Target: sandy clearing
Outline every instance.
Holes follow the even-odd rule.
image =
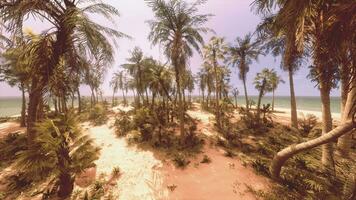
[[[177,186],[174,190],[169,192],[169,199],[174,200],[206,200],[215,199],[234,200],[238,199],[251,200],[259,199],[248,190],[247,186],[251,187],[256,190],[268,190],[270,184],[267,178],[255,174],[251,168],[243,166],[241,160],[228,158],[223,155],[223,151],[218,149],[208,148],[200,157],[195,160],[184,170],[176,169],[173,165],[168,163],[164,165],[165,185],[170,186]],[[204,154],[209,156],[211,158],[212,162],[208,164],[204,164],[200,163]]]
[[[158,169],[162,167],[162,163],[154,157],[152,152],[140,150],[133,146],[129,146],[125,138],[117,138],[113,129],[107,124],[102,126],[88,127],[88,132],[94,139],[96,144],[101,147],[101,151],[99,159],[95,162],[97,166],[97,177],[104,173],[108,178],[115,167],[120,167],[121,176],[117,181],[117,185],[114,189],[113,192],[119,196],[119,199],[126,200],[147,200],[156,199],[157,191],[162,191],[162,196],[166,195],[164,188],[162,188],[162,183],[163,179],[161,173]]]

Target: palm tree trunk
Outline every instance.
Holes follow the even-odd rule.
[[[26,103],[25,90],[24,85],[25,84],[21,83],[22,99],[22,103],[21,118],[21,122],[20,126],[23,127],[27,126],[26,125]]]
[[[296,105],[296,99],[294,91],[294,87],[293,72],[291,67],[289,67],[288,73],[289,75],[290,91],[290,95],[291,101],[290,99],[291,105],[291,126],[295,128],[298,128],[297,108]]]
[[[340,80],[341,100],[341,118],[343,118],[343,115],[348,114],[344,112],[347,98],[347,96],[349,89],[350,75],[349,77],[350,70],[345,63],[341,65],[340,70],[341,77]],[[338,141],[337,146],[338,150],[343,157],[348,157],[351,146],[352,134],[352,132],[349,133],[344,135],[339,138]]]
[[[115,94],[115,90],[113,90],[112,101],[112,106],[114,106],[114,104],[115,98],[114,100],[115,96],[114,98]]]
[[[246,107],[246,109],[249,109],[249,104],[247,91],[246,82],[245,78],[243,78],[244,91],[245,95]]]
[[[264,79],[261,87],[258,99],[257,108],[257,120],[260,120],[260,107],[262,98],[265,88],[267,82],[266,79]]]
[[[274,107],[275,97],[275,91],[273,88],[272,95],[272,111],[274,111]]]
[[[41,95],[41,91],[39,91],[36,87],[36,81],[32,81],[32,88],[29,94],[29,102],[28,111],[27,124],[28,144],[31,145],[33,140],[35,139],[36,133],[34,129],[35,123],[37,119],[37,110]]]
[[[342,119],[342,123],[338,127],[327,133],[326,133],[319,137],[306,142],[301,143],[296,145],[293,144],[278,152],[273,159],[270,169],[272,178],[279,180],[281,168],[286,161],[290,158],[299,153],[304,151],[309,150],[315,147],[335,141],[338,138],[348,133],[356,128],[356,123],[353,122],[353,118],[356,112],[356,107],[353,102],[356,102],[356,83],[353,84],[352,90],[348,94],[347,101],[345,107],[345,114]]]
[[[216,64],[217,66],[216,59],[214,63],[215,80],[215,102],[216,106],[215,104],[216,119],[217,127],[220,128],[221,128],[221,124],[220,122],[221,118],[220,115],[219,96],[220,91],[219,90],[219,77],[217,72],[217,68]]]
[[[78,103],[78,113],[81,113],[81,97],[79,87],[77,89]]]
[[[55,97],[53,97],[53,102],[56,115],[58,112],[57,98]]]
[[[329,89],[323,87],[324,83],[322,81],[320,84],[321,87],[320,90],[322,105],[322,135],[326,134],[332,130],[332,121],[330,107],[330,90],[327,90]],[[326,144],[322,145],[322,163],[324,170],[334,173],[335,169],[334,163],[333,152],[333,143],[331,142]]]

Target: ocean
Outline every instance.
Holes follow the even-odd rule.
[[[22,102],[20,97],[0,97],[0,117],[7,117],[16,115],[20,114]],[[304,97],[300,96],[296,97],[297,105],[297,109],[302,110],[317,111],[321,111],[321,104],[320,97]],[[284,108],[290,108],[290,98],[286,96],[279,96],[275,98],[275,107]],[[340,97],[331,97],[331,112],[336,113],[340,113]],[[265,96],[262,100],[262,104],[272,103],[272,96]],[[244,96],[238,96],[238,104],[245,105],[245,100]],[[249,96],[253,101],[257,102],[257,96]],[[108,97],[105,98],[111,103],[111,99]]]

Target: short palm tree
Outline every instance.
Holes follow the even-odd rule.
[[[223,38],[216,37],[212,37],[209,42],[205,47],[204,45],[204,50],[203,55],[205,62],[212,66],[213,74],[214,72],[215,86],[215,107],[217,126],[220,127],[220,107],[219,105],[222,94],[223,87],[222,83],[224,78],[223,70],[224,71],[223,67],[219,65],[219,61],[224,61],[227,48]]]
[[[239,71],[239,76],[240,80],[242,80],[244,86],[244,90],[246,103],[246,107],[248,110],[249,103],[246,84],[246,78],[247,74],[249,71],[249,66],[252,62],[257,60],[259,55],[262,54],[262,53],[259,41],[253,41],[252,36],[252,34],[248,34],[243,38],[237,37],[235,41],[235,44],[231,45],[230,45],[228,53],[229,57],[227,58],[227,62],[233,67],[237,67]]]
[[[236,88],[235,87],[232,91],[232,95],[234,96],[235,104],[236,109],[237,107],[237,99],[239,94],[239,90]]]
[[[285,83],[285,82],[282,78],[281,76],[277,75],[277,74],[273,69],[271,76],[272,92],[272,111],[274,111],[275,95],[275,91],[278,87],[280,83]]]
[[[272,70],[266,68],[264,69],[256,75],[254,82],[255,87],[259,92],[257,107],[257,116],[259,120],[260,118],[260,107],[262,98],[267,92],[271,92],[273,89],[273,84],[272,80],[275,72],[272,68]]]
[[[151,30],[149,38],[154,45],[159,44],[163,46],[166,55],[170,60],[174,68],[176,85],[177,85],[179,118],[180,122],[180,130],[181,136],[184,136],[184,104],[182,96],[182,76],[184,69],[185,71],[187,61],[193,54],[193,48],[199,52],[201,50],[199,45],[203,44],[203,39],[200,33],[205,33],[209,31],[209,29],[202,26],[208,21],[208,20],[211,15],[204,15],[198,14],[198,10],[197,6],[201,5],[204,1],[197,1],[191,4],[184,1],[170,0],[167,2],[163,0],[146,0],[147,4],[152,8],[156,19],[148,21]]]

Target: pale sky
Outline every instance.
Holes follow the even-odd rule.
[[[119,40],[119,47],[116,52],[115,63],[109,70],[106,76],[102,88],[106,96],[112,94],[109,84],[110,79],[113,72],[118,70],[120,65],[126,62],[125,59],[131,54],[129,53],[135,46],[139,46],[147,56],[151,56],[162,61],[167,59],[161,54],[158,46],[152,46],[148,40],[149,26],[144,22],[153,18],[153,13],[143,0],[103,0],[108,3],[117,8],[121,15],[117,20],[116,29],[134,38],[132,40],[126,39]],[[249,32],[253,32],[260,20],[259,16],[255,15],[251,9],[250,5],[253,0],[208,0],[208,2],[200,8],[201,13],[205,14],[209,13],[214,15],[206,26],[214,30],[219,37],[224,37],[227,42],[233,42],[237,36],[242,37]],[[276,96],[289,96],[288,74],[280,69],[280,59],[267,54],[265,57],[260,57],[258,62],[255,62],[250,65],[250,71],[247,75],[248,79],[247,87],[249,95],[257,95],[258,93],[252,83],[256,73],[260,71],[264,68],[273,68],[282,76],[286,83],[279,86],[276,92]],[[313,86],[316,85],[306,78],[308,72],[307,63],[294,75],[295,87],[295,92],[297,96],[319,96],[319,91]],[[0,82],[0,96],[20,96],[21,94],[17,88],[12,88],[5,83]],[[195,74],[202,64],[202,60],[199,54],[195,52],[194,56],[190,61],[190,67]],[[46,27],[45,23],[39,20],[35,21],[30,19],[25,25],[39,32]],[[236,69],[232,69],[232,79],[231,84],[239,89],[241,95],[243,93],[243,88],[242,83],[238,78]],[[84,95],[90,95],[88,87],[83,86],[80,91]],[[113,26],[107,22],[100,19],[93,19],[103,25]],[[331,96],[339,96],[339,90],[333,90]],[[207,42],[212,34],[203,36]]]

